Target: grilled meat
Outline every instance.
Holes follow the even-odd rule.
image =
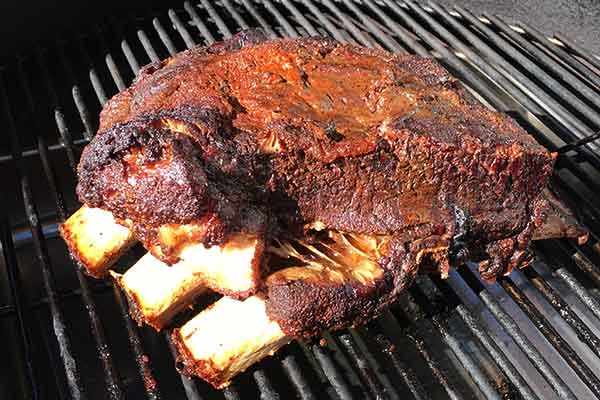
[[[119,222],[123,220],[154,257],[169,265],[178,266],[191,246],[225,246],[233,237],[258,238],[264,243],[277,242],[270,248],[272,273],[266,281],[265,302],[268,315],[288,337],[312,337],[324,329],[337,329],[362,323],[373,317],[412,281],[418,270],[447,272],[451,265],[468,259],[480,262],[482,277],[491,280],[531,261],[528,248],[533,232],[543,223],[547,207],[542,192],[549,180],[555,158],[506,115],[487,110],[435,61],[338,43],[325,38],[267,41],[254,30],[209,47],[197,47],[143,69],[133,86],[111,99],[102,113],[99,133],[84,151],[79,167],[78,198],[88,206],[110,211]]]
[[[243,33],[230,41],[206,48],[196,48],[145,68],[132,87],[113,98],[102,113],[99,134],[85,150],[79,168],[78,196],[85,204],[110,210],[117,218],[131,221],[134,233],[154,255],[171,264],[177,261],[181,243],[195,240],[211,246],[224,243],[232,232],[277,236],[300,233],[298,228],[307,224],[333,230],[363,234],[395,236],[401,247],[435,236],[446,243],[447,256],[490,260],[481,271],[489,280],[525,260],[532,229],[542,218],[539,194],[551,174],[554,157],[508,117],[480,106],[445,70],[431,60],[340,44],[324,38],[262,42],[256,33]],[[203,226],[175,243],[165,243],[159,232],[169,226]],[[399,255],[389,263],[396,264],[407,255]]]

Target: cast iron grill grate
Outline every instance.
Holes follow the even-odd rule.
[[[217,3],[202,0],[156,15],[111,21],[86,35],[74,35],[21,57],[3,68],[0,84],[0,149],[0,173],[3,189],[0,229],[3,256],[0,286],[0,330],[4,345],[0,349],[0,394],[2,398],[150,399],[325,398],[491,398],[600,398],[600,200],[600,156],[597,131],[600,127],[600,60],[560,37],[548,39],[529,26],[508,26],[501,18],[490,16],[478,18],[464,9],[447,10],[431,2],[425,7],[412,2],[368,1],[223,0]],[[79,206],[74,197],[74,170],[81,148],[95,133],[98,112],[107,99],[129,84],[141,66],[198,44],[211,44],[247,27],[261,27],[270,36],[330,35],[342,41],[437,58],[489,106],[509,113],[547,148],[561,151],[554,178],[555,186],[572,197],[582,221],[590,230],[590,240],[583,247],[570,240],[555,240],[538,243],[536,264],[491,286],[481,283],[472,264],[459,268],[445,281],[424,276],[382,317],[363,328],[325,335],[327,345],[295,343],[241,375],[227,391],[219,392],[175,372],[167,336],[136,327],[128,317],[125,299],[112,283],[89,280],[77,272],[56,232],[57,223]],[[135,258],[135,251],[120,266],[128,267]]]

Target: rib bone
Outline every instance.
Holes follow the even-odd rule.
[[[180,252],[181,261],[169,267],[149,253],[143,257],[123,275],[113,274],[128,296],[130,304],[130,314],[139,323],[145,322],[158,330],[162,329],[174,315],[193,302],[195,298],[207,288],[237,298],[244,298],[254,293],[261,283],[260,262],[263,246],[262,241],[255,237],[239,234],[223,246],[214,246],[207,249],[201,244],[188,245]]]
[[[87,273],[96,278],[102,278],[118,259],[125,252],[136,242],[131,230],[117,222],[111,213],[98,208],[91,208],[84,205],[59,227],[60,232],[66,243],[72,255],[82,266]]]
[[[242,301],[224,297],[197,315],[182,327],[173,331],[172,338],[178,352],[178,361],[184,373],[201,377],[218,389],[226,387],[232,378],[266,356],[274,354],[278,349],[291,341],[282,331],[277,323],[271,320],[266,314],[264,299],[257,294]]]

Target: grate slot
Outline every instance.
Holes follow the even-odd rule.
[[[597,107],[600,107],[600,95],[597,91],[592,89],[586,84],[566,69],[555,62],[541,50],[534,45],[508,26],[502,19],[494,16],[486,16],[497,28],[529,53],[537,60],[561,79],[566,82],[578,93],[583,95],[586,99]]]
[[[408,297],[411,307],[416,315],[412,317],[415,322],[424,314],[429,318],[444,342],[451,350],[465,368],[477,386],[487,399],[500,399],[500,393],[490,384],[490,380],[486,374],[468,353],[461,343],[461,341],[451,330],[448,324],[448,307],[430,294],[429,296],[424,294],[419,286],[413,285],[410,290],[410,294]]]
[[[596,68],[596,71],[600,71],[600,61],[597,55],[593,55],[593,54],[577,45],[565,37],[559,34],[555,35],[556,39],[577,55],[585,60]],[[528,30],[533,34],[537,34],[539,32],[528,26]],[[590,71],[598,75],[598,72],[591,70]]]
[[[221,17],[216,11],[210,2],[206,0],[200,0],[202,6],[216,24],[223,38],[226,39],[230,38],[233,35]]]
[[[246,9],[257,22],[262,29],[270,39],[274,39],[278,37],[278,36],[273,30],[270,26],[261,15],[257,12],[255,8],[249,0],[240,0]]]
[[[289,22],[279,11],[275,5],[269,0],[266,0],[262,3],[266,10],[274,16],[276,20],[279,24],[284,30],[286,36],[293,38],[297,38],[300,36],[296,30]]]
[[[215,38],[204,23],[203,23],[198,14],[192,5],[191,6],[188,0],[184,4],[184,8],[191,18],[194,26],[197,28],[204,40],[205,44],[209,45],[215,42]]]
[[[35,375],[33,363],[31,339],[25,320],[25,301],[23,298],[20,279],[18,275],[16,254],[12,239],[12,233],[7,219],[4,215],[0,224],[0,241],[10,289],[12,301],[12,306],[9,310],[15,313],[20,336],[20,340],[18,344],[24,355],[25,370],[27,382],[27,388],[30,392],[25,395],[36,400],[40,398],[40,392]]]
[[[564,399],[575,400],[576,398],[572,391],[552,368],[540,352],[535,348],[531,342],[525,335],[511,316],[503,310],[495,298],[488,292],[471,272],[468,268],[461,268],[458,272],[471,288],[477,292],[479,297],[499,323],[529,359],[535,367],[550,384],[555,391],[559,398]],[[456,278],[453,273],[449,278],[451,283]]]
[[[483,322],[479,320],[462,304],[460,304],[460,300],[447,283],[438,277],[433,277],[436,286],[443,294],[446,299],[452,299],[452,302],[456,304],[455,310],[470,331],[498,365],[503,373],[507,376],[519,392],[522,398],[527,399],[538,399],[538,397],[523,377],[502,351],[498,347],[494,341],[483,327]]]
[[[78,364],[73,354],[70,339],[68,335],[62,312],[56,292],[56,286],[53,273],[50,266],[50,261],[45,242],[28,178],[25,171],[21,156],[21,150],[7,96],[3,82],[0,82],[0,100],[3,113],[7,121],[8,129],[12,145],[12,155],[16,164],[25,208],[35,246],[36,255],[42,271],[44,286],[48,296],[50,310],[53,321],[53,328],[60,351],[63,366],[71,395],[76,399],[85,399],[86,397],[81,387]]]
[[[589,368],[583,362],[572,348],[551,325],[549,322],[533,304],[510,278],[500,280],[500,284],[504,289],[533,322],[543,335],[549,340],[552,345],[589,388],[596,397],[600,399],[600,382]]]
[[[320,36],[319,32],[316,29],[296,7],[292,1],[288,0],[281,0],[282,4],[284,4],[287,9],[291,12],[295,19],[302,27],[306,31],[309,36]]]
[[[169,18],[184,41],[185,44],[188,49],[195,46],[195,42],[192,38],[189,32],[185,26],[181,21],[173,9],[168,11]]]

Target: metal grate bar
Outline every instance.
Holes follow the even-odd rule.
[[[292,38],[297,38],[300,36],[296,30],[288,21],[279,11],[275,5],[269,0],[264,0],[262,3],[266,10],[274,16],[277,21],[284,30],[285,32],[285,36]]]
[[[48,295],[50,310],[53,320],[53,328],[60,351],[69,389],[72,397],[78,400],[87,398],[81,387],[78,365],[73,355],[71,343],[67,333],[62,312],[59,305],[53,273],[50,266],[50,261],[40,224],[29,181],[25,171],[21,156],[21,149],[5,89],[4,82],[0,82],[0,99],[2,111],[6,118],[8,126],[8,131],[11,140],[13,157],[17,167],[17,171],[25,208],[36,250],[36,255],[42,271],[44,286]]]
[[[151,61],[152,62],[159,62],[160,60],[156,52],[152,46],[145,32],[141,29],[140,28],[137,32],[138,37],[144,49]]]
[[[82,37],[78,37],[77,42],[83,57],[84,62],[87,64],[89,76],[91,82],[95,90],[98,94],[98,98],[101,106],[104,106],[108,98],[103,88],[95,67],[89,55],[85,49]],[[79,98],[75,101],[84,104],[80,94],[78,86],[74,86],[78,89],[73,92],[73,96]],[[90,124],[90,127],[86,126],[86,133],[93,135],[96,129],[96,127]],[[91,120],[88,116],[85,120],[89,123]]]
[[[302,400],[316,400],[318,397],[313,391],[309,383],[302,373],[300,366],[296,360],[295,356],[289,353],[282,361],[282,365],[284,369],[286,374],[295,387]]]
[[[187,48],[189,49],[195,46],[195,42],[185,26],[182,22],[177,15],[175,11],[169,9],[168,14],[171,21],[182,38]]]
[[[194,7],[188,2],[190,1],[185,1],[184,6],[185,11],[189,14],[195,26],[203,37],[206,44],[209,45],[215,42],[215,38],[204,23],[200,18]]]
[[[226,399],[229,400],[239,400],[240,396],[234,384],[233,383],[223,390],[223,394]]]
[[[433,293],[425,294],[420,286],[414,285],[409,289],[411,294],[408,298],[415,313],[423,313],[428,316],[434,326],[440,334],[444,342],[452,351],[461,363],[467,370],[469,374],[486,398],[499,400],[501,397],[497,390],[491,385],[489,379],[480,367],[467,352],[463,347],[459,338],[451,331],[444,315],[448,313],[446,303],[441,303]],[[413,320],[417,322],[418,316],[412,316]]]
[[[415,400],[424,400],[428,398],[423,385],[416,376],[415,372],[405,364],[399,356],[395,347],[385,335],[378,333],[374,335],[375,340],[381,348],[383,353],[388,357],[397,372]]]
[[[84,127],[84,138],[89,140],[94,136],[95,130],[95,126],[90,116],[87,106],[82,98],[80,89],[74,80],[74,73],[64,53],[63,43],[59,43],[58,49],[59,57],[62,61],[64,69],[65,69],[70,80],[72,96]],[[100,104],[103,105],[102,100],[106,95],[101,93],[99,99]],[[97,78],[93,80],[97,83]],[[92,75],[90,72],[90,79]],[[94,72],[93,76],[96,76]]]
[[[397,53],[405,53],[405,49],[400,46],[399,44],[386,34],[369,18],[363,13],[359,10],[352,0],[345,0],[344,3],[362,22],[365,26],[377,36],[388,48],[390,50]]]
[[[488,27],[472,14],[468,11],[459,7],[454,8],[468,21],[483,32],[489,40],[520,63],[527,65],[529,70],[541,81],[545,83],[554,93],[565,101],[573,106],[590,121],[600,127],[600,116],[583,102],[566,90],[563,86],[559,84],[533,63],[528,63],[527,59],[507,42],[499,36],[494,34]],[[542,106],[546,107],[553,113],[559,113],[561,118],[568,122],[574,129],[580,138],[587,137],[590,133],[590,128],[577,117],[569,111],[537,84],[528,78],[505,59],[501,55],[494,51],[488,46],[480,46],[479,43],[472,43],[480,50],[500,65],[508,73],[521,85],[528,88],[535,97],[540,99]]]
[[[202,7],[206,10],[217,26],[224,39],[230,38],[233,35],[221,17],[216,11],[212,5],[208,0],[200,0]]]
[[[339,19],[343,24],[352,34],[358,41],[361,44],[367,47],[382,47],[377,43],[372,41],[368,36],[368,35],[359,30],[346,14],[341,12],[339,8],[330,0],[320,0],[327,8],[331,10],[335,17]]]
[[[533,284],[548,302],[561,316],[571,327],[577,334],[578,338],[587,345],[594,354],[600,357],[600,340],[585,324],[571,308],[545,280],[541,278],[533,268],[525,268],[522,272]]]
[[[528,338],[524,335],[519,327],[509,314],[504,311],[494,297],[482,286],[477,277],[474,276],[468,268],[462,268],[458,270],[460,275],[477,294],[503,328],[529,359],[535,367],[550,384],[552,388],[561,399],[575,400],[576,398],[572,391],[552,368],[540,352],[536,349]],[[456,277],[451,274],[450,278],[451,280]]]
[[[572,148],[590,130],[577,101],[583,102],[589,109],[600,104],[600,97],[589,86],[596,71],[580,77],[581,71],[595,67],[570,47],[551,46],[545,38],[539,43],[527,40],[535,36],[526,29],[517,33],[498,18],[472,21],[461,11],[459,17],[432,3],[432,9],[420,7],[409,0],[405,6],[389,0],[382,2],[290,1],[255,3],[245,0],[216,3],[200,0],[202,9],[211,19],[199,16],[196,8],[185,2],[184,8],[206,43],[212,43],[217,28],[225,38],[242,26],[258,25],[273,38],[278,33],[295,37],[301,34],[317,35],[323,27],[340,41],[355,41],[370,46],[384,46],[396,52],[404,52],[404,46],[417,54],[432,57],[426,47],[431,47],[434,55],[494,107],[503,111],[517,111],[524,124],[551,150],[576,151],[576,156],[562,155],[557,170],[557,183],[571,192],[583,183],[590,192],[600,188],[592,167],[600,167],[600,156],[589,149],[597,147],[594,142],[582,148]],[[519,396],[534,399],[536,395],[524,377],[468,308],[451,298],[458,295],[451,282],[434,279],[433,292],[429,292],[428,279],[411,290],[416,301],[409,301],[409,310],[423,310],[440,336],[442,342],[451,350],[449,361],[456,365],[462,364],[484,397],[493,398]],[[349,331],[329,340],[330,350],[313,346],[307,358],[317,360],[313,368],[335,397],[352,398],[360,395],[378,398],[397,396],[385,374],[380,374],[378,363],[358,332]],[[468,283],[507,333],[561,398],[574,398],[573,391],[519,329],[509,315],[473,275]],[[524,272],[528,280],[555,309],[588,347],[598,356],[600,340],[556,289],[532,269]],[[420,334],[424,323],[399,328],[406,333],[438,382],[450,398],[462,398],[464,389],[453,382],[461,377],[451,372]],[[167,14],[172,25],[163,27],[159,19],[150,19],[168,53],[174,55],[181,43],[190,49],[199,39],[185,26],[188,22],[171,9]],[[127,303],[117,286],[113,286],[148,397],[159,398],[136,327],[127,315]],[[412,395],[418,399],[429,397],[423,385],[383,334],[375,334],[377,343]],[[571,267],[580,267],[595,283],[600,283],[593,244],[580,249],[572,242],[556,240],[560,260],[566,258]],[[62,143],[72,168],[77,160],[70,134],[47,69],[45,77]],[[281,367],[302,399],[319,398],[292,355],[281,358]],[[600,313],[599,301],[563,267],[553,271],[597,317]],[[88,138],[93,136],[95,119],[90,118],[74,74],[64,53],[62,59],[74,89],[71,94]],[[61,191],[53,174],[47,146],[40,135],[37,145],[45,175],[61,217],[65,214]],[[250,375],[263,399],[284,398],[259,364]],[[92,87],[101,105],[107,100],[106,91],[94,66],[81,39],[79,43]],[[127,85],[99,30],[96,35],[108,71],[118,90]],[[597,390],[598,379],[569,347],[560,353],[579,375]],[[574,196],[581,205],[586,223],[596,229],[599,214],[593,198],[587,199],[585,193],[576,190]],[[515,76],[506,67],[498,68],[495,58],[507,56],[503,61],[512,68],[515,60],[526,60],[529,65],[537,62],[539,66],[522,74],[529,82]],[[549,322],[522,293],[517,293],[528,318],[537,324]],[[137,74],[140,64],[116,25],[120,46],[133,73]],[[141,27],[136,33],[150,61],[159,61],[159,55]],[[180,376],[188,399],[201,399],[199,388],[194,380]],[[542,335],[557,346],[567,342],[548,324]],[[473,337],[474,353],[461,339],[462,332],[453,322],[466,327],[469,338]],[[242,397],[234,385],[222,393],[228,400]],[[526,83],[542,81],[538,88],[550,101],[540,98]],[[493,361],[487,368],[476,362],[480,356]],[[566,93],[545,92],[542,86],[549,86]],[[35,102],[27,98],[31,114],[35,114]],[[555,114],[554,104],[561,106],[564,114]],[[0,313],[18,313],[10,308],[0,308]],[[563,60],[554,60],[561,51],[568,56]],[[503,48],[486,37],[504,41]],[[542,80],[560,76],[561,83]],[[183,41],[171,35],[171,29],[176,30]],[[577,54],[581,59],[573,58],[563,48]],[[493,42],[497,47],[486,46],[486,39]],[[43,69],[45,63],[41,54],[39,59]],[[230,30],[225,21],[236,25]],[[461,317],[451,323],[448,317]],[[444,301],[451,311],[440,306]],[[58,391],[63,387],[57,377]],[[406,313],[399,310],[402,321]],[[411,321],[416,316],[408,312]],[[379,321],[369,325],[379,326]]]
[[[177,53],[177,49],[175,47],[168,34],[165,30],[158,18],[153,18],[152,23],[162,42],[171,56],[175,55]]]
[[[124,321],[128,335],[129,341],[132,348],[141,378],[147,394],[150,399],[160,399],[160,394],[155,380],[154,380],[148,360],[144,353],[140,338],[132,322],[129,318],[125,297],[115,283],[111,281],[115,298],[120,310],[121,316]],[[118,81],[124,81],[118,69],[115,69],[114,74],[111,74],[116,85]],[[77,269],[77,274],[83,278],[81,272]],[[104,92],[104,88],[100,87],[100,93]],[[76,173],[75,168],[72,172]],[[80,50],[85,51],[83,47]],[[98,92],[95,93],[99,96]]]
[[[358,371],[361,379],[364,384],[376,398],[386,398],[386,394],[385,389],[378,380],[374,371],[369,366],[369,364],[366,358],[358,348],[354,340],[349,332],[346,332],[339,335],[338,338],[347,354],[349,355],[353,364]]]
[[[576,44],[560,34],[556,34],[555,38],[580,57],[584,59],[600,71],[600,61],[597,56],[593,55],[587,50],[582,48]],[[541,35],[538,31],[529,26],[527,26],[528,31],[533,34],[537,35],[537,34]],[[596,74],[595,72],[590,70],[592,72]]]
[[[600,127],[600,117],[596,111],[591,108],[584,102],[571,93],[571,92],[534,63],[529,62],[528,58],[517,49],[499,35],[495,35],[488,27],[470,12],[457,7],[462,16],[472,23],[484,32],[492,43],[493,43],[522,65],[527,65],[529,72],[542,82],[559,97],[569,104],[573,105],[577,110],[598,127]],[[519,73],[516,77],[524,84],[528,85],[532,81],[526,78],[523,74]],[[494,23],[500,27],[501,21],[494,18]],[[511,68],[511,72],[517,69]],[[543,88],[538,91],[544,92]],[[545,60],[537,59],[542,62]],[[594,97],[597,97],[597,93]]]
[[[112,19],[110,24],[116,32],[117,36],[120,40],[120,46],[123,53],[131,70],[136,77],[140,69],[140,66],[131,48],[124,35],[121,27],[121,23]]]
[[[596,71],[591,70],[591,72],[597,76],[600,76],[600,72],[595,72],[600,70],[600,60],[597,55],[593,55],[586,50],[575,44],[564,36],[558,34],[554,36],[572,51],[595,67]],[[538,33],[533,28],[529,27],[527,28],[533,33]]]
[[[494,80],[499,83],[501,87],[533,114],[537,116],[546,114],[542,109],[550,104],[550,112],[548,116],[560,122],[568,129],[560,131],[568,138],[561,137],[566,143],[586,136],[589,129],[571,115],[546,93],[532,82],[496,53],[484,42],[464,26],[460,24],[441,7],[431,2],[433,10],[465,37],[479,50],[490,58],[494,63],[503,67],[508,73],[503,73],[488,62],[484,60],[470,48],[449,32],[422,10],[414,6],[417,13],[421,16],[441,35],[450,43],[466,55],[479,67]],[[587,147],[581,149],[585,157],[600,168],[600,157]],[[517,75],[522,77],[525,83],[517,85],[511,81]],[[475,23],[481,24],[476,18],[472,17]],[[494,34],[488,29],[487,34]],[[508,109],[498,108],[504,112]],[[570,131],[577,132],[578,136]],[[528,90],[532,95],[527,94]],[[460,11],[464,10],[456,8]]]
[[[323,348],[318,344],[313,344],[311,347],[313,353],[321,368],[338,395],[343,400],[349,400],[355,398],[349,384],[343,374],[338,370],[329,354],[328,355],[329,350]]]
[[[407,327],[406,332],[408,337],[413,343],[426,362],[433,375],[446,392],[446,393],[451,400],[459,400],[463,397],[456,389],[454,385],[450,382],[447,375],[441,367],[437,358],[430,353],[425,346],[425,342],[421,336],[413,329]]]
[[[254,379],[261,394],[260,396],[262,400],[279,400],[280,396],[274,388],[269,378],[266,373],[263,369],[256,369],[252,374]]]
[[[148,399],[153,400],[161,400],[161,395],[157,383],[153,375],[150,360],[146,355],[137,329],[134,325],[129,316],[127,302],[123,293],[115,282],[110,282],[119,308],[121,318],[124,322],[130,344],[133,352],[140,376],[142,380]]]
[[[550,323],[517,286],[512,281],[510,278],[500,280],[500,284],[532,321],[538,329],[548,340],[552,345],[588,387],[597,398],[600,398],[600,381],[586,365],[572,348],[552,326]]]
[[[310,36],[320,36],[316,29],[296,7],[291,0],[281,0],[282,4],[289,10],[296,20],[308,34]]]
[[[576,76],[546,55],[543,51],[527,40],[514,30],[509,27],[502,19],[494,16],[486,16],[497,28],[520,46],[527,51],[549,70],[553,72],[572,87],[575,91],[583,96],[597,107],[600,107],[600,93],[592,89]]]
[[[527,382],[494,341],[485,329],[482,321],[478,320],[460,301],[450,287],[448,283],[438,277],[432,277],[438,289],[443,293],[445,298],[450,299],[454,299],[453,302],[457,303],[455,310],[462,320],[472,333],[479,341],[502,371],[509,379],[524,399],[539,399]]]
[[[600,304],[596,298],[592,297],[587,291],[575,278],[570,272],[562,267],[555,270],[553,274],[560,278],[577,296],[592,312],[600,321]]]
[[[345,38],[341,34],[323,13],[321,13],[315,4],[310,0],[305,0],[303,3],[309,10],[317,19],[326,30],[337,40],[341,42],[345,42]]]
[[[259,24],[262,29],[266,34],[269,38],[274,39],[278,36],[273,30],[270,26],[265,20],[256,10],[249,0],[241,0],[241,2],[247,10],[252,16]]]
[[[101,48],[105,56],[105,63],[118,90],[122,91],[126,89],[125,83],[113,58],[111,53],[108,51],[108,47],[99,28],[96,28],[95,31],[96,36],[101,46]]]
[[[24,356],[26,380],[29,392],[25,395],[35,400],[40,399],[40,392],[35,375],[33,363],[30,335],[26,325],[24,312],[25,310],[25,302],[23,295],[21,281],[18,275],[16,254],[12,240],[12,235],[8,219],[3,216],[0,222],[0,242],[4,259],[12,300],[12,307],[15,313],[18,327],[20,340],[18,344]]]
[[[366,2],[365,4],[377,15],[394,34],[400,38],[400,40],[416,54],[422,57],[430,58],[432,56],[422,45],[418,43],[416,37],[411,32],[407,30],[391,18],[389,17],[388,13],[383,12],[376,2]]]
[[[73,150],[73,141],[71,132],[68,129],[64,120],[64,114],[58,102],[58,98],[53,88],[53,83],[45,63],[41,52],[37,52],[36,56],[38,63],[41,67],[43,79],[51,101],[51,105],[53,109],[54,118],[58,129],[61,141],[66,153],[69,165],[72,169],[76,168],[77,163],[77,159]]]
[[[226,10],[233,18],[237,24],[240,28],[241,29],[247,29],[250,27],[249,26],[244,19],[237,11],[234,6],[233,6],[229,0],[222,0],[223,5],[226,9]]]
[[[105,375],[108,394],[111,399],[119,399],[123,398],[123,394],[122,385],[109,350],[103,327],[97,313],[95,304],[92,298],[86,279],[78,268],[75,267],[81,291],[82,298],[87,310],[93,335]],[[37,119],[34,118],[35,137],[37,138],[39,145],[39,152],[47,178],[54,196],[57,210],[62,222],[66,219],[67,212],[65,208],[63,197],[57,186],[52,167],[51,167],[46,146],[38,132],[41,132],[41,128],[37,124]],[[24,72],[21,61],[18,66],[18,72],[31,115],[38,115],[29,84]]]
[[[202,397],[199,392],[197,386],[192,378],[190,378],[182,374],[179,374],[187,399],[192,400],[202,400]],[[167,332],[164,333],[165,340],[173,358],[176,359],[177,353],[175,347],[170,338],[170,334]],[[128,320],[131,319],[128,317],[124,317]]]

